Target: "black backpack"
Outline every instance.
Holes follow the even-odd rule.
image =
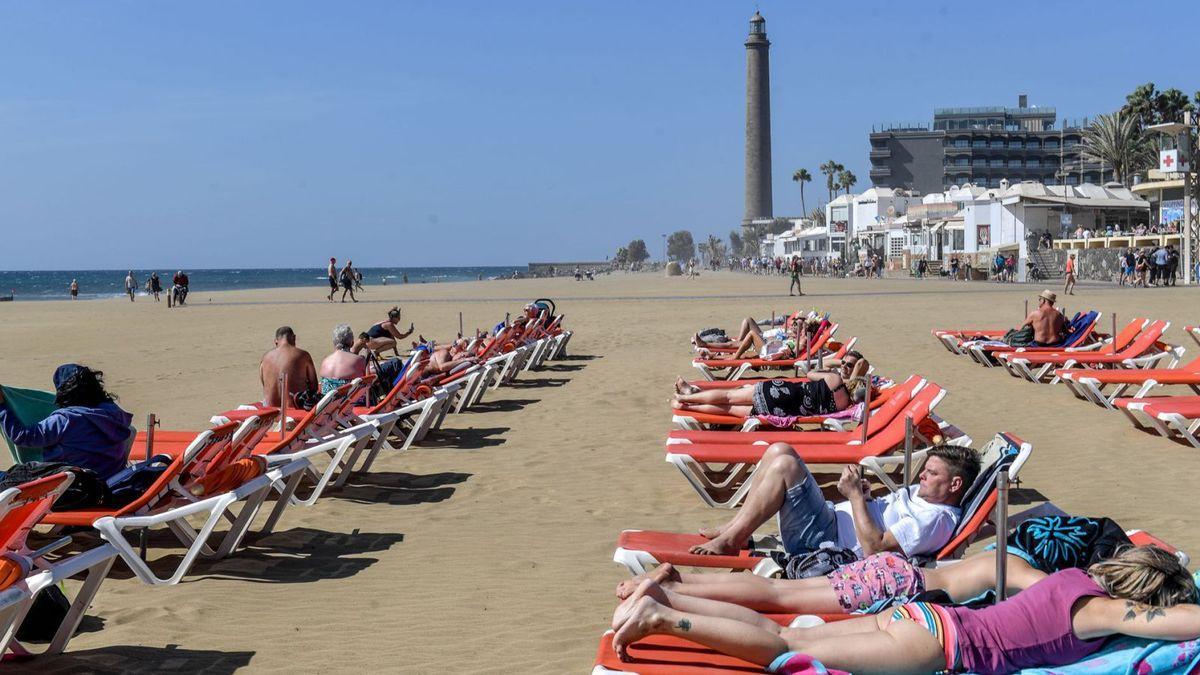
[[[56,501],[52,510],[58,512],[98,507],[108,505],[111,499],[111,493],[107,484],[93,471],[61,462],[30,461],[16,464],[0,475],[0,490],[16,487],[32,481],[65,472],[73,473],[74,479],[64,492]]]

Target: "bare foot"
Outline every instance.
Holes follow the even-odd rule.
[[[700,391],[699,387],[689,384],[683,377],[678,377],[675,384],[676,392],[681,395],[684,395],[696,393]]]
[[[646,636],[652,634],[662,626],[666,619],[664,608],[650,597],[642,597],[635,603],[629,603],[630,607],[623,612],[619,624],[614,617],[614,627],[616,631],[612,642],[614,650],[622,660],[630,660],[627,650],[628,646]]]
[[[725,526],[712,527],[703,527],[698,530],[699,535],[711,540],[717,538],[724,532]]]
[[[722,535],[719,536],[704,544],[694,546],[689,549],[689,553],[700,555],[731,555],[736,554],[739,550],[738,546],[730,542]]]
[[[681,576],[671,563],[665,563],[644,574],[636,576],[617,585],[616,596],[621,599],[627,599],[635,592],[643,581],[650,580],[657,584],[676,582],[681,582]]]

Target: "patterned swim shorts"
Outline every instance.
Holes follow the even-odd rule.
[[[922,572],[901,555],[888,552],[873,555],[859,561],[842,566],[827,576],[842,608],[847,612],[866,610],[878,601],[900,597],[907,598],[917,595],[925,590],[924,577]]]

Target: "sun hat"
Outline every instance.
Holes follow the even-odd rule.
[[[1048,290],[1043,290],[1038,297],[1046,300],[1052,303],[1056,302],[1056,294]]]

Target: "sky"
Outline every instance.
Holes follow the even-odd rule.
[[[818,164],[833,158],[857,174],[859,190],[869,187],[868,134],[873,124],[931,120],[933,107],[1015,105],[1019,93],[1072,119],[1113,111],[1139,82],[1196,92],[1200,79],[1190,58],[1200,13],[1198,2],[1009,2],[994,6],[975,3],[664,0],[369,2],[0,2],[0,269],[99,269],[139,267],[318,267],[331,255],[365,266],[504,265],[540,261],[599,261],[633,238],[644,238],[656,255],[663,234],[682,229],[725,237],[742,218],[745,61],[743,42],[755,7],[765,15],[770,41],[775,214],[799,215],[801,199],[791,172],[807,167],[816,180],[805,188],[809,210],[826,199]]]

